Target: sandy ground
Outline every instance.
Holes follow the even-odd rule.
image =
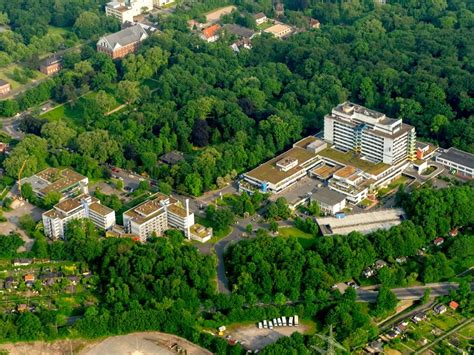
[[[177,348],[169,348],[176,344],[184,350],[189,355],[211,355],[212,353],[182,338],[170,334],[155,332],[144,332],[140,333],[134,333],[122,336],[111,337],[94,342],[90,342],[86,340],[63,340],[50,343],[40,342],[9,344],[0,345],[0,351],[6,350],[9,355],[67,355],[71,354],[88,355],[169,355],[178,353]]]
[[[111,337],[104,340],[99,343],[89,345],[78,353],[81,355],[105,355],[109,354],[118,355],[149,355],[153,354],[168,355],[177,353],[176,347],[171,349],[174,344],[178,344],[189,355],[208,354],[212,353],[182,338],[170,334],[155,332],[145,332],[141,333],[135,333],[122,336]]]
[[[10,344],[0,344],[0,351],[6,351],[10,355],[58,355],[75,354],[87,344],[87,341],[83,340],[60,340],[62,341],[51,342],[53,343],[39,342],[22,343]]]
[[[304,333],[308,331],[308,327],[301,324],[296,327],[278,327],[271,329],[259,329],[254,325],[244,327],[233,330],[228,333],[234,339],[238,340],[245,349],[252,350],[261,349],[267,345],[276,342],[280,337],[289,336],[295,332]]]
[[[8,221],[0,223],[0,235],[7,235],[11,233],[11,232],[18,233],[25,242],[24,246],[19,248],[17,252],[30,251],[34,243],[34,240],[28,237],[24,231],[20,229],[19,222],[20,217],[24,215],[31,215],[35,221],[41,220],[41,215],[43,211],[37,207],[25,201],[21,201],[16,208],[10,211],[2,213],[6,217]]]

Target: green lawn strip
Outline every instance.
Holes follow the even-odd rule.
[[[293,227],[282,227],[278,230],[280,238],[281,237],[293,237],[297,238],[298,242],[303,246],[303,248],[307,249],[314,245],[316,241],[316,237],[313,236],[313,235],[300,230],[300,229]]]

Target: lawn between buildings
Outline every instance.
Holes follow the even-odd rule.
[[[278,236],[282,237],[291,238],[296,238],[300,244],[301,244],[304,249],[308,249],[316,243],[316,237],[311,234],[305,232],[295,227],[281,227],[278,231]]]

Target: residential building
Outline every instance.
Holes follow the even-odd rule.
[[[460,306],[459,305],[456,301],[452,300],[451,302],[450,300],[449,307],[453,310],[458,310],[456,309]]]
[[[375,275],[375,271],[374,270],[370,268],[366,268],[362,273],[365,278],[369,278]]]
[[[206,42],[211,43],[217,41],[219,38],[219,31],[222,27],[218,24],[214,24],[202,30],[201,37],[201,39],[205,40]]]
[[[100,38],[97,44],[97,51],[106,54],[113,59],[122,58],[129,54],[137,51],[141,43],[142,42],[149,37],[149,33],[154,31],[151,27],[137,24],[120,31]]]
[[[416,136],[414,127],[404,124],[401,119],[395,119],[389,118],[384,114],[350,102],[346,102],[339,105],[333,109],[331,114],[325,116],[324,121],[324,139],[334,145],[336,149],[343,151],[353,151],[359,154],[364,159],[374,162],[382,162],[386,164],[393,165],[405,160],[415,158],[415,148]]]
[[[48,168],[32,176],[21,179],[21,186],[27,183],[31,185],[34,193],[40,198],[44,198],[49,192],[57,192],[61,194],[61,200],[66,198],[88,193],[88,178],[70,169]]]
[[[440,237],[439,237],[437,238],[433,241],[433,244],[436,246],[441,246],[444,242],[444,238]]]
[[[170,166],[176,165],[178,163],[185,160],[184,155],[182,152],[178,151],[172,151],[167,153],[166,153],[159,158],[160,161]]]
[[[427,319],[427,316],[425,312],[420,312],[416,314],[412,317],[412,321],[415,323],[418,323]]]
[[[320,27],[320,23],[317,19],[311,18],[309,20],[309,25],[310,29],[319,29]]]
[[[8,143],[0,142],[0,153],[2,154],[6,153],[7,149],[8,149],[9,145]]]
[[[168,228],[168,221],[166,209],[167,206],[172,203],[176,203],[177,201],[159,192],[154,199],[146,201],[139,205],[123,213],[123,224],[126,232],[138,236],[143,243],[154,234],[161,236]]]
[[[258,13],[253,15],[254,19],[255,19],[256,23],[257,26],[262,24],[268,21],[268,19],[266,15],[262,12],[260,12]]]
[[[45,59],[41,62],[39,70],[41,72],[46,75],[52,75],[57,73],[61,70],[62,66],[62,59],[60,56],[54,55]]]
[[[383,260],[380,259],[375,262],[375,267],[378,271],[379,270],[387,266],[387,263]]]
[[[472,154],[452,147],[448,149],[442,150],[441,149],[441,153],[435,157],[436,162],[440,163],[448,169],[454,174],[471,179],[474,178],[474,154]]]
[[[365,349],[369,354],[379,354],[383,353],[383,342],[379,340],[375,341],[370,342]]]
[[[146,201],[139,205],[123,213],[123,220],[125,233],[137,236],[142,243],[155,234],[160,237],[168,228],[175,228],[184,232],[185,236],[189,239],[205,242],[211,238],[213,233],[211,228],[206,228],[194,222],[194,214],[190,212],[188,202],[186,202],[186,209],[180,205],[179,201],[169,196],[157,192],[153,199]]]
[[[293,32],[293,28],[285,24],[279,23],[277,23],[272,26],[271,26],[263,31],[272,35],[276,38],[280,39],[284,37],[288,36]]]
[[[115,212],[111,209],[105,206],[101,205],[99,200],[88,195],[81,195],[75,198],[65,199],[54,206],[53,209],[43,213],[42,217],[45,234],[52,239],[64,238],[68,223],[72,220],[77,219],[89,218],[96,227],[106,230],[111,228],[115,223]]]
[[[134,17],[153,9],[154,1],[152,0],[113,0],[115,1],[108,2],[105,7],[105,12],[107,16],[111,16],[117,18],[121,23],[130,22],[134,22]]]
[[[239,39],[230,45],[231,49],[235,52],[239,53],[242,48],[249,50],[253,49],[252,48],[252,44],[250,40],[248,39]]]
[[[0,96],[3,96],[8,94],[11,90],[11,85],[7,81],[0,79]]]
[[[343,210],[346,206],[346,196],[338,192],[332,190],[326,187],[321,188],[316,190],[316,192],[311,195],[311,201],[316,201],[318,204],[322,212],[333,215]]]
[[[447,311],[447,307],[445,305],[441,304],[434,307],[434,312],[439,315],[440,315],[446,312]]]
[[[278,17],[284,16],[284,4],[279,2],[275,4],[274,8],[275,16]]]

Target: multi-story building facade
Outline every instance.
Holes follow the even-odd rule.
[[[204,227],[194,222],[194,214],[189,212],[189,206],[183,209],[178,200],[158,192],[153,199],[146,201],[139,205],[123,213],[123,221],[125,232],[129,234],[138,236],[140,241],[144,242],[153,235],[160,236],[169,228],[175,228],[183,231],[187,238],[204,242],[208,240],[212,237],[212,229]]]
[[[107,36],[101,37],[97,43],[97,51],[104,53],[113,59],[122,58],[129,54],[137,51],[142,41],[143,41],[149,37],[149,31],[152,28],[138,24]]]
[[[62,58],[58,56],[54,55],[45,59],[41,64],[39,69],[43,74],[48,75],[52,75],[57,73],[61,70],[62,66]]]
[[[0,79],[0,96],[3,96],[7,94],[11,91],[11,85],[7,81]]]
[[[105,8],[105,12],[107,16],[111,16],[117,18],[121,23],[130,22],[134,22],[134,17],[139,15],[145,12],[153,9],[154,1],[152,0],[115,0],[106,4]]]
[[[335,148],[344,151],[353,151],[359,153],[362,158],[374,162],[382,162],[386,164],[393,165],[405,160],[410,160],[415,158],[415,151],[416,135],[414,127],[403,123],[401,119],[396,119],[388,118],[385,114],[371,110],[359,105],[348,102],[339,105],[333,109],[331,114],[325,116],[324,123],[324,139],[328,142],[333,144]]]
[[[444,150],[441,150],[440,154],[436,156],[435,161],[443,165],[453,173],[466,178],[473,179],[474,177],[474,155],[470,153],[462,151],[453,147]]]
[[[88,195],[81,195],[75,198],[69,198],[62,201],[57,204],[50,210],[42,214],[42,218],[45,234],[52,239],[64,238],[68,223],[72,220],[77,219],[89,218],[96,227],[106,230],[111,228],[115,223],[115,212],[111,209],[105,206],[101,205],[99,200]]]

